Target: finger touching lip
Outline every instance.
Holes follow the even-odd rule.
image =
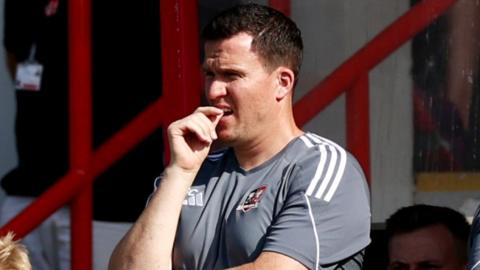
[[[233,111],[231,107],[227,105],[221,104],[219,104],[215,106],[217,108],[221,110],[222,110],[223,114],[223,116],[227,116],[233,114]]]

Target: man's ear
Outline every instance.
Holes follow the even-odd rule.
[[[285,97],[290,94],[293,89],[294,86],[295,76],[292,70],[288,68],[282,66],[277,69],[277,85],[276,98],[277,100],[281,100]]]

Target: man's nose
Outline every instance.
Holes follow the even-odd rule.
[[[225,82],[223,82],[219,80],[213,80],[209,83],[207,83],[206,88],[206,95],[209,100],[213,100],[217,99],[226,95],[227,91]]]

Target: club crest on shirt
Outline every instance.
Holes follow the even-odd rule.
[[[236,210],[240,210],[246,213],[252,209],[257,208],[260,201],[267,187],[266,186],[262,186],[258,188],[249,193],[247,197],[243,203],[238,206]]]

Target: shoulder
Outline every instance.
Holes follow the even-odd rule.
[[[297,160],[294,163],[295,168],[293,169],[291,185],[291,190],[304,192],[308,196],[329,201],[335,193],[338,188],[346,188],[353,183],[344,184],[348,182],[355,182],[355,186],[365,186],[366,181],[363,171],[355,158],[345,149],[333,141],[315,134],[307,132],[299,138],[303,145],[305,151],[298,152]]]
[[[342,162],[344,163],[351,160],[353,161],[356,159],[346,151],[343,147],[339,145],[335,142],[331,140],[313,133],[307,132],[297,139],[302,142],[297,144],[301,145],[296,148],[297,156],[298,163],[304,162],[313,159],[324,159],[329,158],[328,162],[329,161],[338,162]],[[302,150],[304,151],[297,151]]]
[[[295,141],[295,145],[289,149],[288,160],[284,160],[290,165],[284,170],[282,192],[280,197],[282,205],[280,212],[276,217],[275,225],[271,228],[276,232],[270,235],[267,249],[288,252],[300,261],[305,261],[305,265],[332,264],[344,260],[359,252],[370,242],[370,204],[368,187],[361,169],[354,157],[335,142],[312,133],[306,133]]]

